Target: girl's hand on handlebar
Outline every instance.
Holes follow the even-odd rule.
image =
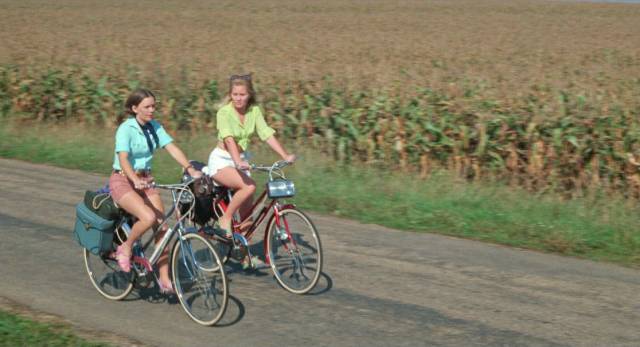
[[[251,169],[251,168],[250,164],[246,161],[241,161],[237,163],[236,164],[236,168],[239,170],[247,170]]]
[[[136,178],[132,180],[132,182],[134,186],[134,188],[140,190],[145,189],[149,187],[149,183],[140,179],[137,176]]]
[[[297,158],[295,154],[289,154],[285,156],[284,155],[283,159],[288,162],[291,163],[295,162],[295,161]]]
[[[191,166],[187,169],[187,172],[190,176],[194,178],[198,178],[202,176],[203,174],[201,171],[197,170]]]

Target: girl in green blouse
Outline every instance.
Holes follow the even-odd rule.
[[[210,155],[208,163],[208,173],[217,183],[236,191],[226,211],[218,221],[220,228],[224,230],[226,236],[230,238],[232,234],[231,227],[232,217],[238,209],[243,220],[248,217],[252,203],[252,198],[256,188],[255,183],[248,174],[249,165],[244,154],[248,146],[250,137],[255,133],[285,160],[291,162],[295,161],[296,156],[287,152],[274,135],[275,131],[267,125],[260,109],[256,104],[256,94],[253,87],[250,75],[233,75],[230,79],[229,89],[225,104],[217,113],[218,144]]]

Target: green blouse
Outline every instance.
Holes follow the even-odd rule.
[[[232,104],[230,103],[220,108],[217,114],[217,123],[218,139],[222,141],[229,136],[233,137],[237,144],[243,151],[247,149],[251,135],[256,132],[261,140],[265,141],[275,133],[275,130],[269,127],[265,122],[263,114],[258,106],[250,106],[245,115],[244,125],[240,120]]]

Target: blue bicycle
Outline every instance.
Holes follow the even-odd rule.
[[[189,317],[199,324],[209,326],[218,322],[224,314],[228,303],[228,284],[222,261],[211,242],[197,233],[194,227],[186,227],[184,221],[186,217],[195,206],[195,198],[189,187],[190,182],[167,185],[153,184],[157,188],[170,191],[173,199],[172,207],[165,215],[157,230],[169,221],[171,215],[175,214],[176,222],[166,233],[158,245],[151,252],[153,237],[145,242],[138,240],[133,248],[132,269],[129,273],[122,272],[118,265],[114,251],[118,245],[125,241],[131,230],[132,217],[126,214],[117,224],[111,250],[96,255],[85,249],[84,259],[87,272],[92,283],[99,293],[111,300],[122,300],[136,287],[147,287],[154,282],[159,286],[158,278],[154,270],[154,266],[165,249],[176,236],[171,249],[170,260],[171,278],[179,301]],[[177,208],[179,203],[181,207],[188,206],[186,211]],[[145,253],[152,253],[147,257]]]

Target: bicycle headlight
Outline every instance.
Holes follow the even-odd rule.
[[[267,182],[267,187],[268,197],[273,199],[274,198],[282,198],[291,197],[295,195],[295,187],[293,182],[289,180],[283,179],[278,179]]]

